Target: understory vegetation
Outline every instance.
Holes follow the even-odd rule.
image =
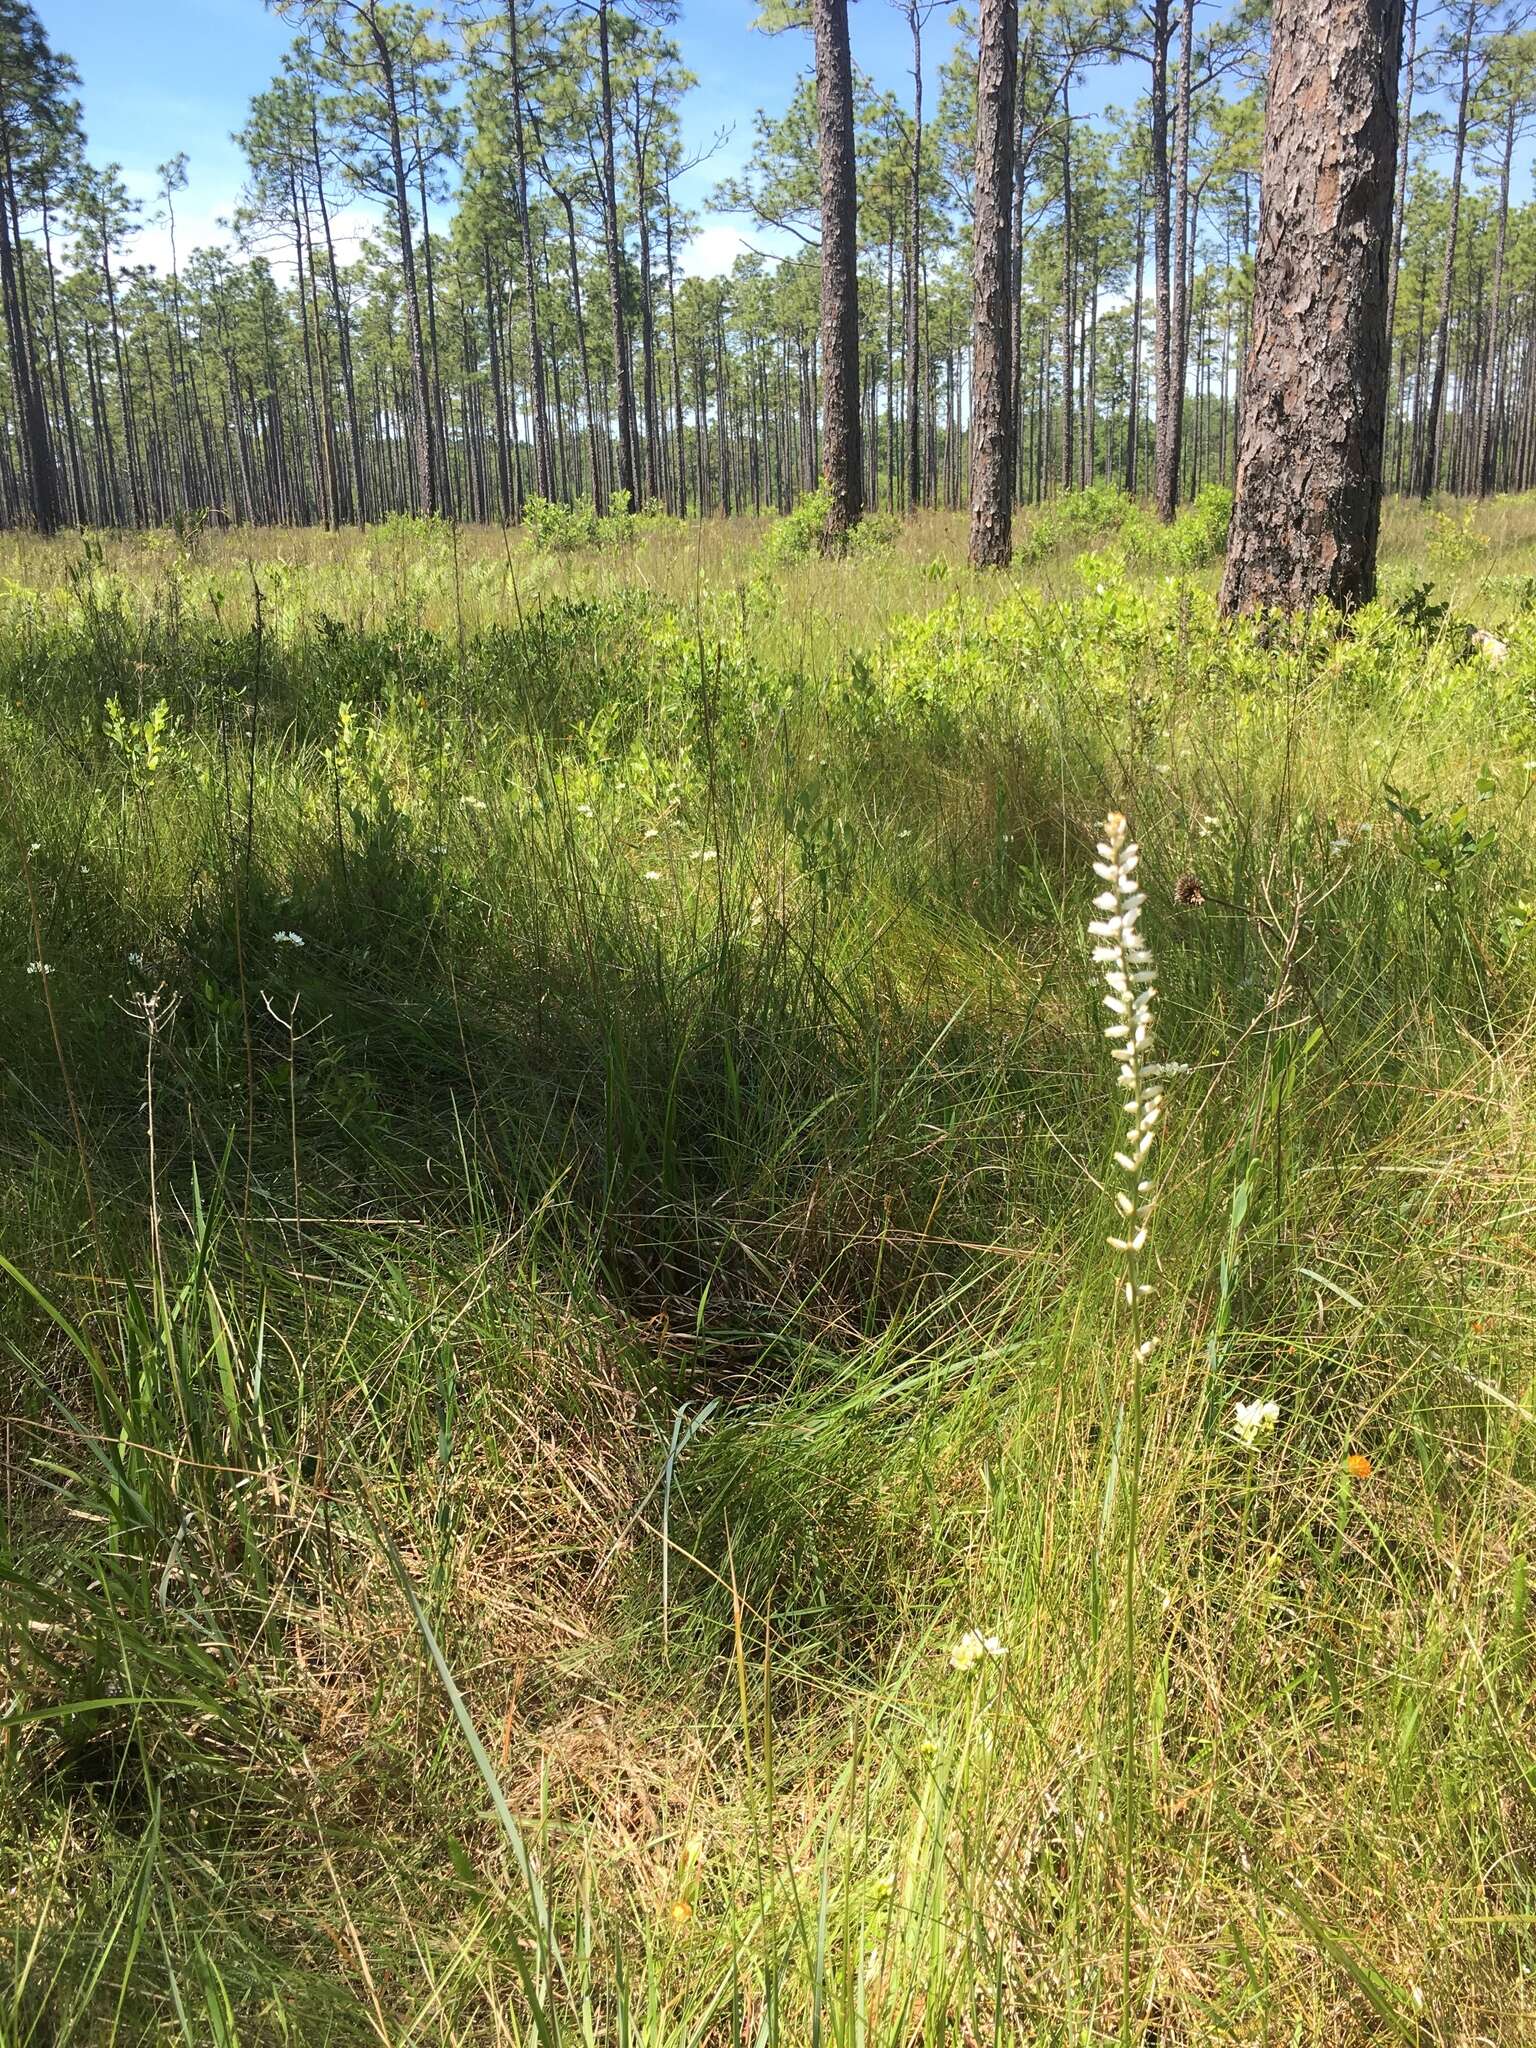
[[[1501,499],[1469,521],[1391,508],[1383,596],[1349,623],[1221,624],[1212,593],[1227,504],[1203,497],[1168,535],[1110,492],[1027,523],[1013,577],[974,578],[956,522],[922,518],[829,562],[762,528],[554,512],[528,538],[400,520],[362,535],[212,536],[5,544],[0,602],[3,1537],[0,1558],[0,2039],[10,2048],[125,2042],[961,2048],[959,2044],[1519,2042],[1536,2033],[1532,1214],[1536,1209],[1536,503]],[[1100,820],[1120,810],[1140,842],[1163,1088],[1136,1411],[1111,1200],[1121,1113],[1089,923]]]

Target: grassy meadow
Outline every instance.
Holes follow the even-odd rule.
[[[753,522],[510,536],[397,521],[367,534],[225,534],[0,542],[0,1431],[0,2045],[454,2043],[456,2048],[1009,2048],[1536,2041],[1536,1270],[1536,500],[1388,511],[1382,599],[1352,621],[1229,628],[1214,613],[1222,506],[1209,497],[1166,536],[1102,491],[1024,521],[1012,574],[974,578],[955,517],[887,527],[834,563]],[[1115,1236],[1121,1111],[1092,939],[1095,843],[1115,810],[1139,841],[1164,1099],[1134,1314]]]

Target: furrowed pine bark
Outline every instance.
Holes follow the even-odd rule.
[[[1180,53],[1175,101],[1172,240],[1173,271],[1169,320],[1168,418],[1165,444],[1159,470],[1159,510],[1165,518],[1171,518],[1178,502],[1181,478],[1185,402],[1188,367],[1188,337],[1194,238],[1190,209],[1189,172],[1195,0],[1186,0],[1180,23]]]
[[[1005,567],[1011,559],[1012,466],[1010,425],[1012,229],[1014,106],[1019,0],[982,0],[978,75],[973,300],[973,350],[971,408],[971,501],[970,562],[977,567]]]
[[[508,89],[512,118],[514,184],[524,285],[524,312],[528,327],[535,480],[538,495],[551,500],[555,494],[551,453],[547,395],[540,322],[540,306],[529,199],[523,104],[523,83],[519,31],[519,0],[507,0],[506,15],[508,38]]]
[[[1488,497],[1493,491],[1496,448],[1496,427],[1499,393],[1499,358],[1502,335],[1503,299],[1511,177],[1518,118],[1518,104],[1511,98],[1506,117],[1501,158],[1495,251],[1486,360],[1479,402],[1477,467],[1474,487],[1479,498]]]
[[[1460,78],[1453,144],[1449,217],[1444,239],[1444,256],[1435,337],[1434,366],[1427,414],[1427,435],[1422,451],[1417,486],[1418,496],[1427,501],[1439,485],[1450,350],[1450,326],[1453,309],[1464,169],[1470,126],[1478,0],[1468,0],[1461,18],[1459,46]]]
[[[1075,325],[1071,125],[1069,82],[1064,78],[1061,93],[1063,111],[1061,137],[1062,201],[1062,283],[1061,300],[1062,326],[1061,485],[1064,492],[1074,488],[1074,390],[1073,369]]]
[[[1417,27],[1419,0],[1408,0],[1405,53],[1400,122],[1399,151],[1393,215],[1393,247],[1389,270],[1387,317],[1389,345],[1395,335],[1397,294],[1401,267],[1403,231],[1417,57]]]
[[[846,0],[812,0],[818,121],[821,216],[821,332],[823,427],[823,473],[830,500],[826,531],[827,544],[838,548],[863,511],[862,495],[857,256],[857,210],[851,63]]]
[[[922,53],[922,12],[917,0],[908,0],[907,15],[913,48],[914,107],[909,200],[907,289],[904,307],[904,355],[907,474],[906,481],[906,506],[909,514],[923,501],[924,491],[921,391],[919,293],[921,269],[923,102]]]
[[[629,340],[622,288],[623,253],[619,234],[610,53],[609,0],[598,0],[601,137],[603,158],[602,198],[618,420],[618,481],[631,510],[639,505],[637,440]]]
[[[1159,518],[1169,523],[1174,515],[1178,485],[1171,425],[1175,398],[1172,388],[1171,259],[1172,205],[1168,151],[1168,58],[1172,33],[1169,0],[1150,0],[1151,74],[1149,121],[1150,171],[1153,199],[1154,346],[1153,382],[1155,419],[1153,460],[1155,509]]]
[[[1347,608],[1374,594],[1388,375],[1386,310],[1403,0],[1277,0],[1273,16],[1251,337],[1234,511],[1221,604],[1226,613],[1300,608],[1322,598]]]

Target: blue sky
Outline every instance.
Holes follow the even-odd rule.
[[[271,78],[293,31],[257,0],[33,0],[53,43],[76,61],[90,151],[95,160],[121,162],[131,190],[148,200],[154,189],[154,167],[181,149],[189,155],[190,187],[177,203],[182,248],[217,237],[217,220],[236,204],[245,168],[230,133],[243,122],[249,98]],[[809,63],[809,38],[801,33],[766,38],[749,28],[761,0],[686,0],[676,34],[686,62],[700,82],[685,111],[686,131],[697,144],[724,128],[732,131],[723,149],[694,177],[689,198],[696,211],[717,178],[742,166],[750,151],[754,110],[784,106],[797,73]],[[910,41],[904,21],[888,0],[861,0],[850,12],[855,61],[880,83],[910,99]],[[707,215],[688,266],[706,271],[729,267],[743,224]],[[939,62],[954,40],[945,5],[936,10],[924,33],[928,105],[936,98]],[[164,238],[151,229],[135,247],[139,260],[164,261]]]

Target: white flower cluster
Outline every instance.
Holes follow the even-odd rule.
[[[1245,1447],[1251,1449],[1272,1432],[1279,1421],[1280,1410],[1277,1402],[1270,1400],[1234,1404],[1233,1436]]]
[[[298,948],[302,948],[305,942],[302,936],[295,931],[287,930],[279,930],[273,934],[273,940],[275,944]]]
[[[985,1660],[1001,1660],[1006,1654],[1006,1648],[996,1634],[983,1634],[977,1630],[969,1630],[949,1649],[948,1658],[951,1669],[963,1673],[968,1673]]]
[[[1138,925],[1145,899],[1137,878],[1138,851],[1122,814],[1109,814],[1093,870],[1106,887],[1093,901],[1099,915],[1087,925],[1095,944],[1091,958],[1103,968],[1107,993],[1102,1000],[1112,1019],[1103,1032],[1114,1058],[1128,1127],[1115,1160],[1128,1182],[1113,1195],[1124,1235],[1109,1236],[1109,1245],[1129,1260],[1124,1292],[1128,1305],[1152,1291],[1137,1275],[1136,1260],[1145,1247],[1155,1197],[1146,1167],[1163,1106],[1158,1067],[1152,1062],[1155,967]],[[1144,1357],[1153,1349],[1151,1341],[1141,1347]]]

